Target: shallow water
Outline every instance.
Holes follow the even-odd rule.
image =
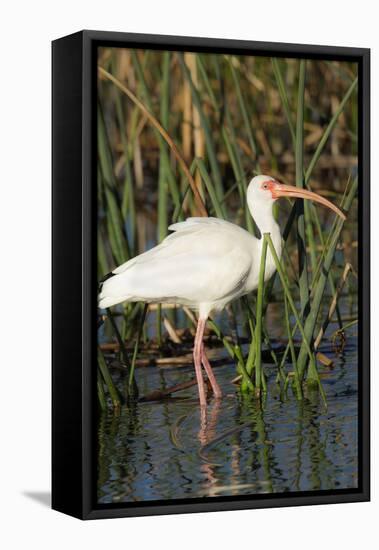
[[[206,419],[200,417],[196,386],[175,394],[173,398],[155,402],[138,403],[133,411],[123,408],[119,416],[108,413],[102,414],[99,425],[98,474],[98,503],[113,503],[214,496],[246,495],[250,494],[349,488],[358,487],[357,422],[358,395],[356,334],[355,329],[350,330],[343,356],[337,358],[328,347],[320,350],[334,358],[334,369],[321,368],[322,381],[327,397],[327,410],[317,393],[308,395],[301,403],[297,401],[289,388],[286,397],[280,395],[275,383],[275,368],[267,366],[269,392],[261,408],[254,399],[243,400],[232,380],[235,375],[234,365],[228,363],[214,369],[224,394],[220,402],[210,397]],[[142,367],[137,370],[137,381],[141,395],[189,380],[194,376],[192,367]]]

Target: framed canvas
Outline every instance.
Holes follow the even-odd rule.
[[[53,41],[53,271],[52,508],[83,519],[363,501],[369,500],[369,367],[370,363],[369,194],[369,49],[86,31]]]

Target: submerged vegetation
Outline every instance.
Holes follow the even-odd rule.
[[[259,398],[268,391],[265,371],[268,363],[276,367],[276,381],[282,393],[292,388],[297,400],[314,391],[325,401],[319,366],[329,366],[333,358],[317,351],[329,323],[336,324],[333,340],[337,353],[342,348],[346,334],[356,319],[342,317],[339,306],[339,298],[346,292],[355,304],[356,281],[357,205],[357,68],[355,64],[324,61],[102,48],[99,55],[98,95],[98,276],[100,280],[115,267],[163,240],[171,223],[193,216],[211,215],[232,221],[254,234],[256,230],[246,204],[246,187],[256,173],[269,174],[284,182],[311,189],[329,198],[347,213],[347,222],[305,200],[275,205],[276,215],[283,231],[283,251],[281,260],[277,257],[269,234],[265,234],[258,291],[232,304],[227,311],[228,325],[217,317],[208,322],[208,346],[225,350],[235,363],[236,373],[230,377],[243,394],[252,394]],[[134,371],[138,364],[189,362],[196,317],[189,309],[165,305],[146,305],[136,303],[114,307],[105,314],[104,332],[98,354],[98,394],[100,406],[105,409],[108,403],[117,409],[125,398],[131,404],[139,395]],[[266,250],[274,256],[277,272],[270,282],[263,285]],[[122,396],[113,382],[111,366],[125,373]],[[267,329],[267,319],[273,315],[274,305],[277,319],[269,325],[278,324],[280,339]]]

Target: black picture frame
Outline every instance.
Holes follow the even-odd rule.
[[[52,69],[53,121],[52,125],[53,241],[52,384],[52,508],[82,519],[88,519],[272,507],[366,501],[370,499],[370,220],[370,49],[306,45],[93,31],[85,30],[52,42]],[[357,489],[232,497],[193,498],[186,500],[107,505],[96,505],[94,484],[96,469],[94,448],[96,437],[95,406],[96,362],[96,226],[96,52],[98,47],[107,45],[140,48],[264,55],[356,61],[359,66],[359,274],[359,484]]]

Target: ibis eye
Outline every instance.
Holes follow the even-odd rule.
[[[268,188],[268,186],[265,182],[265,184],[263,184],[262,188],[265,190],[269,189]]]

